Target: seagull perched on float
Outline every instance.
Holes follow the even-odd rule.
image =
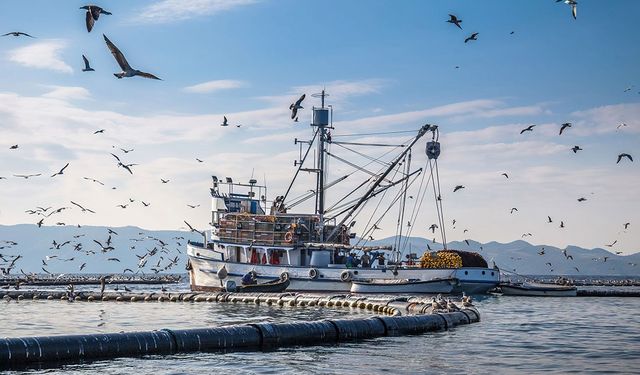
[[[131,67],[122,53],[107,37],[103,34],[104,39],[109,49],[118,63],[122,70],[122,72],[113,74],[119,79],[126,77],[140,76],[146,78],[162,80],[156,76],[152,74],[140,71]]]
[[[463,21],[455,16],[456,15],[450,14],[449,13],[450,19],[445,22],[447,22],[455,25],[462,30],[460,23]]]
[[[295,119],[297,117],[297,113],[298,109],[303,109],[302,105],[301,104],[305,98],[306,96],[306,94],[302,94],[298,100],[290,105],[289,109],[292,111],[291,114],[291,119]]]
[[[88,32],[91,32],[95,22],[99,19],[100,14],[111,15],[113,14],[98,6],[94,5],[86,5],[78,9],[86,9],[86,27]]]

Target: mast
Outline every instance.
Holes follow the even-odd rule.
[[[325,189],[325,179],[326,173],[325,169],[326,159],[326,144],[329,140],[328,129],[330,129],[329,120],[329,109],[325,107],[325,97],[328,96],[323,88],[321,93],[311,95],[314,97],[321,97],[321,107],[319,108],[313,107],[313,122],[311,126],[316,127],[318,132],[317,161],[316,201],[315,206],[315,213],[320,216],[319,222],[322,227],[324,221],[325,201],[324,191]],[[323,229],[320,227],[320,240],[324,241]]]

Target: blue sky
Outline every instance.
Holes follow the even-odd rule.
[[[76,196],[99,213],[89,217],[70,212],[64,221],[108,225],[133,225],[161,229],[177,229],[185,218],[206,225],[210,173],[248,179],[253,169],[257,175],[266,176],[273,196],[285,189],[297,151],[290,139],[309,135],[309,127],[289,121],[287,105],[305,91],[308,95],[326,87],[335,110],[336,134],[416,128],[426,122],[439,124],[443,133],[442,171],[447,189],[461,183],[467,188],[445,200],[446,217],[460,223],[448,238],[511,241],[530,231],[535,234],[528,241],[562,246],[573,244],[595,248],[618,239],[618,251],[640,251],[640,204],[637,193],[640,183],[637,163],[615,163],[618,153],[636,154],[640,130],[640,35],[633,24],[640,9],[638,1],[579,1],[577,21],[572,18],[569,5],[552,1],[272,1],[180,0],[99,3],[114,15],[100,17],[91,33],[85,32],[83,2],[24,1],[0,3],[0,33],[22,30],[38,38],[0,37],[0,125],[3,135],[0,147],[0,186],[0,225],[34,221],[23,211],[42,204],[63,205]],[[111,74],[120,71],[102,39],[103,32],[121,49],[133,67],[160,76],[164,81],[152,81],[136,77],[118,80]],[[133,177],[123,175],[111,159],[112,146],[135,149],[126,159],[139,164]],[[119,211],[114,207],[131,197],[155,202],[147,211],[138,208]],[[87,174],[118,187],[115,191],[85,183]],[[565,219],[565,231],[545,225],[546,215]],[[12,174],[42,172],[47,178],[21,180]],[[82,53],[88,56],[96,72],[82,73]],[[463,31],[446,22],[450,12],[462,19]],[[243,128],[219,128],[223,114]],[[67,162],[71,164],[65,176],[47,177]],[[557,137],[559,123],[572,122],[574,127]],[[530,124],[538,124],[534,132],[520,135],[518,130]],[[308,98],[301,119],[310,117],[309,107],[317,103]],[[433,222],[433,212],[425,212],[425,229]],[[462,43],[472,32],[479,32],[477,41]],[[574,201],[581,195],[590,199],[581,206]],[[379,236],[393,233],[391,221]],[[197,210],[185,209],[186,203],[203,205]],[[579,145],[585,150],[573,155],[572,145]],[[159,185],[159,177],[172,179],[171,183]],[[509,181],[500,180],[502,171],[510,174]],[[104,128],[106,134],[93,136],[93,131]],[[510,207],[518,207],[518,214],[508,214]],[[633,223],[627,231],[621,229],[624,222]],[[195,156],[207,162],[195,164]]]

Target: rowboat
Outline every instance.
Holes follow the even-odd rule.
[[[503,295],[524,296],[542,296],[565,297],[577,296],[577,289],[575,286],[571,286],[525,282],[523,283],[504,283],[499,285],[499,289],[501,290]]]
[[[380,279],[358,280],[352,281],[350,292],[355,293],[395,294],[399,293],[416,294],[448,294],[453,293],[460,284],[458,278],[448,278],[446,279],[420,280],[418,279]]]
[[[285,279],[280,278],[260,284],[239,285],[235,285],[235,282],[229,281],[225,282],[225,290],[229,292],[244,293],[279,293],[285,291],[289,287],[290,283],[290,279],[287,278]]]

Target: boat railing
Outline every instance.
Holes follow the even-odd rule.
[[[241,243],[252,243],[258,245],[285,246],[292,246],[310,242],[315,242],[319,240],[319,217],[315,215],[262,215],[240,214],[227,214],[221,220],[215,232],[222,242]],[[343,236],[339,236],[332,242],[341,243],[348,243],[348,234],[346,231]],[[334,228],[325,226],[325,232]]]

